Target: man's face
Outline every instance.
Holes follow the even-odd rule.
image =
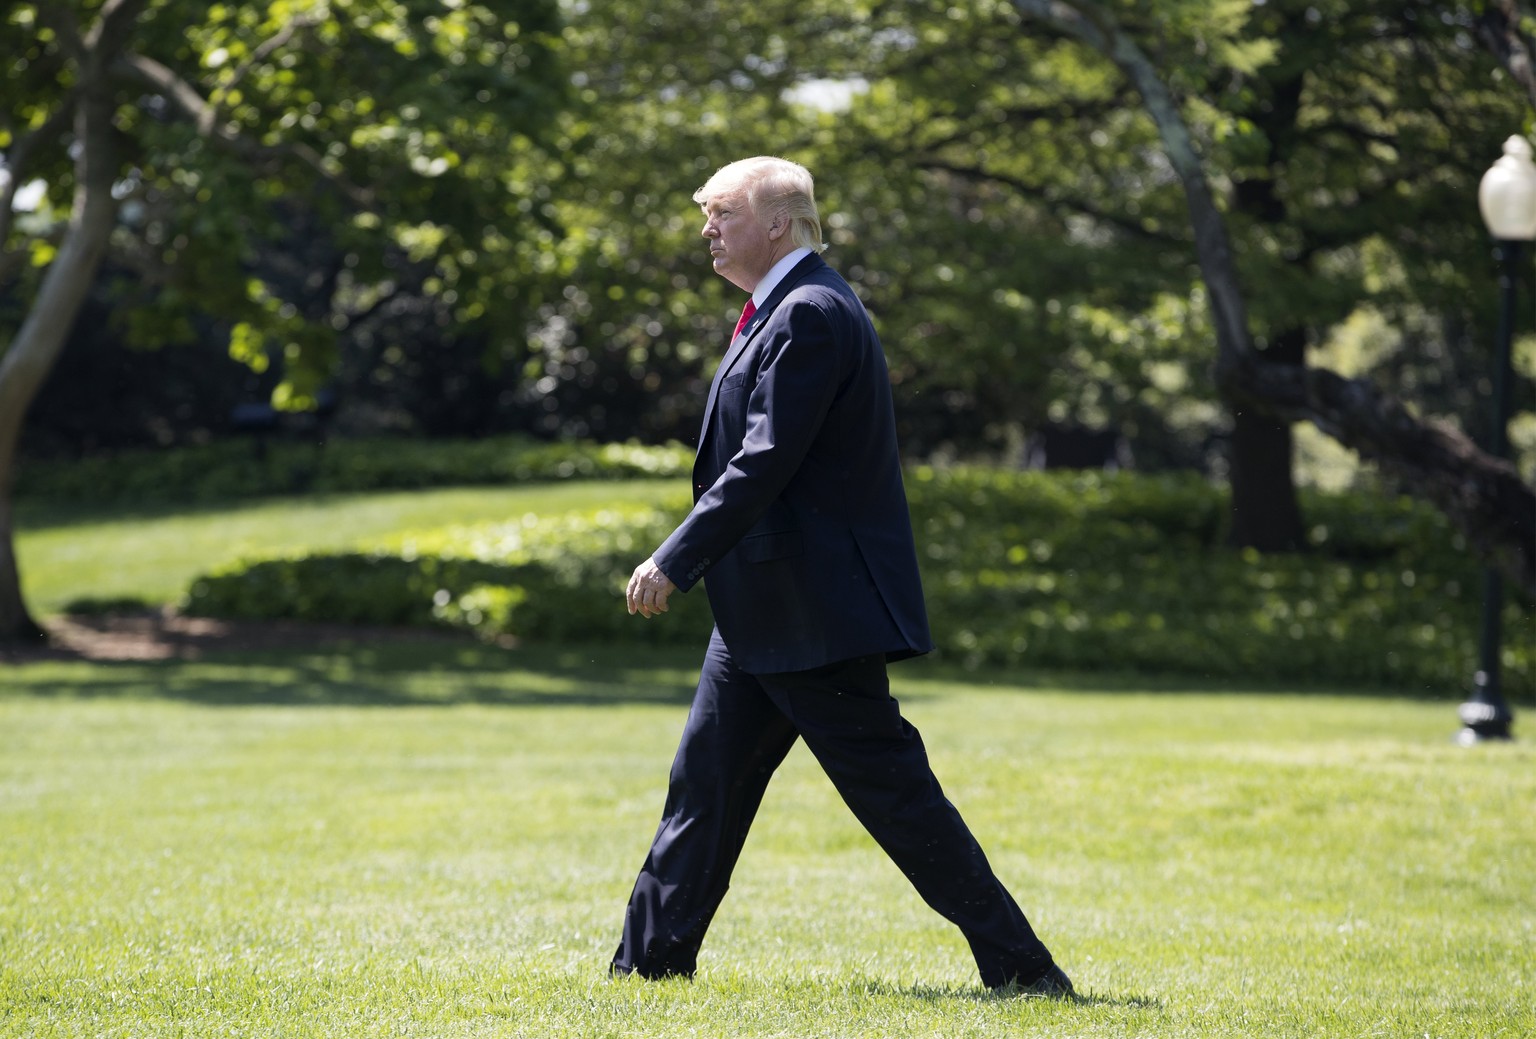
[[[701,206],[706,219],[701,233],[708,241],[715,272],[745,291],[751,292],[785,251],[783,228],[758,217],[753,211],[745,192],[725,192],[709,196]]]

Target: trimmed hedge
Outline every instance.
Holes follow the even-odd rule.
[[[535,641],[635,641],[635,622],[622,607],[622,590],[632,570],[671,529],[678,514],[633,507],[578,516],[449,529],[394,549],[270,559],[235,565],[194,581],[182,609],[192,614],[237,619],[290,619],[368,624],[445,625],[469,628],[487,639],[507,635]],[[674,641],[707,636],[712,621],[703,594],[674,597],[666,626],[654,621],[655,633]]]
[[[1443,696],[1464,691],[1475,667],[1482,571],[1437,512],[1403,499],[1311,494],[1304,501],[1313,547],[1307,554],[1276,556],[1223,548],[1227,495],[1196,476],[1027,473],[993,470],[920,468],[909,474],[908,488],[933,631],[943,655],[972,667],[995,665],[1199,675],[1230,679],[1382,687]],[[647,622],[626,615],[620,598],[629,573],[671,530],[688,505],[676,500],[663,509],[612,509],[594,514],[445,530],[391,550],[252,561],[197,580],[185,608],[206,615],[464,626],[483,635],[543,640],[702,643],[711,623],[703,591],[673,597],[670,615]],[[1504,687],[1513,700],[1536,693],[1530,604],[1510,599],[1505,612]]]
[[[431,441],[416,439],[336,439],[322,445],[285,440],[271,442],[260,452],[254,442],[230,441],[164,451],[130,451],[66,462],[26,464],[19,468],[16,492],[18,500],[54,503],[136,505],[210,502],[264,496],[499,484],[567,479],[623,479],[687,475],[691,471],[693,451],[681,445],[596,444],[572,441],[544,442],[518,435],[477,440]]]
[[[1019,474],[971,470],[946,473],[919,470],[909,484],[931,606],[944,648],[969,663],[1110,668],[1410,688],[1426,692],[1460,689],[1473,673],[1481,574],[1438,513],[1405,500],[1308,495],[1313,551],[1302,555],[1267,555],[1222,547],[1226,495],[1195,477]],[[1531,689],[1529,639],[1508,646],[1508,686]],[[1530,631],[1519,606],[1511,603],[1508,631]]]

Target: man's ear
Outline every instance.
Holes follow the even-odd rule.
[[[782,236],[787,227],[788,220],[782,216],[777,216],[770,225],[768,232],[769,240],[775,240]]]

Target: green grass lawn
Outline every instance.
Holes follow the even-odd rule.
[[[1535,754],[1530,743],[1458,749],[1450,704],[1213,688],[1181,693],[1121,682],[958,676],[921,663],[895,668],[896,691],[927,740],[940,776],[1039,930],[1089,999],[1079,1004],[989,998],[957,933],[927,909],[852,820],[802,748],[776,778],[692,984],[606,980],[625,897],[659,815],[665,776],[692,682],[695,654],[574,649],[513,651],[441,642],[137,664],[36,663],[0,671],[0,1036],[448,1037],[1371,1036],[1484,1039],[1536,1035]]]
[[[193,578],[218,565],[247,555],[349,548],[361,541],[449,525],[596,508],[621,501],[651,501],[685,492],[685,483],[654,481],[578,481],[499,488],[463,488],[290,498],[144,513],[29,507],[18,508],[17,541],[24,591],[31,606],[42,615],[57,613],[74,600],[134,597],[153,603],[177,602]]]

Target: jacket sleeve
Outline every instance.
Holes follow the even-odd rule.
[[[742,444],[715,482],[701,495],[688,516],[653,555],[658,566],[683,592],[689,589],[754,526],[795,475],[815,439],[838,392],[844,361],[835,331],[837,323],[818,300],[785,300],[759,334],[761,356],[747,400],[745,432]]]

